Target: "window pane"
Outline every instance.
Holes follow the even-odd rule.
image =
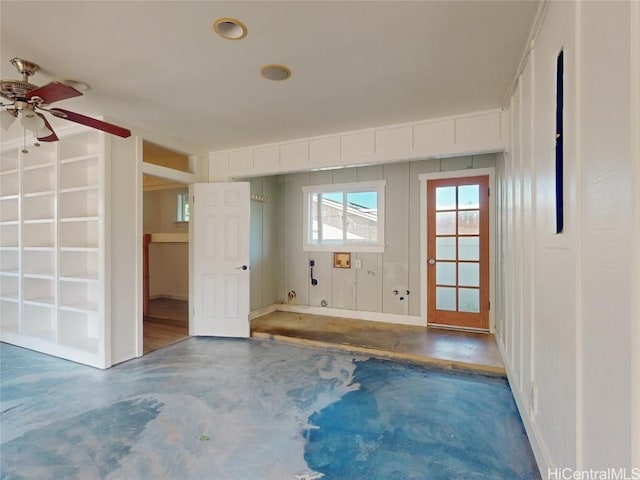
[[[321,199],[319,234],[319,239],[320,243],[340,243],[343,239],[343,227],[342,223],[343,205],[342,206],[343,193],[338,193],[318,194],[318,198]]]
[[[343,192],[330,192],[332,193],[327,193],[321,194],[325,200],[342,204],[343,200]]]
[[[436,187],[435,196],[436,196],[435,203],[435,210],[455,210],[456,206],[456,187]]]
[[[461,286],[468,286],[479,287],[479,263],[458,263],[458,284]]]
[[[456,260],[456,248],[455,237],[436,237],[436,260]]]
[[[377,242],[378,222],[378,196],[377,192],[355,192],[353,193],[347,193],[347,220],[346,224],[347,234],[347,240],[356,241]]]
[[[458,209],[479,209],[479,185],[467,185],[463,186],[458,186]]]
[[[460,288],[458,291],[459,302],[458,309],[461,313],[462,312],[480,313],[479,298],[479,289]]]
[[[456,235],[456,212],[437,212],[436,215],[436,235]]]
[[[382,203],[384,199],[384,180],[349,184],[337,184],[303,187],[303,196],[307,207],[304,212],[305,216],[304,249],[312,251],[328,250],[322,246],[328,246],[337,251],[341,250],[340,246],[351,251],[384,251],[384,211]]]
[[[561,50],[557,58],[556,71],[556,126],[555,157],[555,192],[556,233],[559,234],[563,232],[564,222],[564,173],[563,148],[564,146],[563,125],[564,71],[564,60],[563,51]]]
[[[441,285],[449,285],[456,286],[456,268],[455,270],[456,262],[436,262],[436,284]]]
[[[187,191],[182,193],[177,193],[177,201],[176,222],[189,222],[189,195]]]
[[[479,228],[480,212],[477,210],[473,211],[464,211],[458,212],[458,235],[479,235]]]
[[[378,196],[377,192],[373,191],[366,192],[349,192],[347,195],[347,202],[354,205],[364,209],[368,209],[377,211],[378,201]]]
[[[449,287],[436,287],[436,309],[441,310],[456,311],[456,289]]]
[[[319,241],[318,201],[319,194],[314,193],[310,195],[310,226],[311,232],[310,239],[311,243],[318,243]]]
[[[479,259],[479,236],[471,236],[469,237],[458,237],[458,244],[459,260],[478,261]]]

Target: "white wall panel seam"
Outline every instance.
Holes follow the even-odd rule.
[[[635,287],[634,302],[632,306],[632,365],[640,365],[640,251],[637,247],[640,243],[640,2],[631,2],[631,85],[632,89],[631,96],[632,103],[631,110],[631,127],[632,137],[631,141],[632,157],[632,190],[634,194],[635,212],[632,206],[633,230],[632,244],[637,246],[634,253],[632,273],[632,282]],[[632,372],[632,419],[631,460],[632,466],[640,468],[640,368],[634,368]]]
[[[516,344],[515,337],[516,332],[515,323],[517,320],[515,316],[515,297],[517,285],[516,281],[515,256],[515,178],[516,146],[519,153],[520,146],[519,143],[519,138],[521,127],[519,122],[521,106],[519,100],[520,84],[518,80],[518,85],[513,98],[518,98],[517,109],[514,109],[514,117],[518,116],[518,130],[513,133],[513,149],[509,157],[509,174],[508,181],[509,185],[508,194],[508,226],[509,230],[508,255],[508,262],[509,282],[510,288],[508,300],[509,304],[508,315],[510,327],[509,346],[509,361],[513,367],[515,360],[515,348]],[[512,372],[517,375],[517,370]]]
[[[524,154],[523,151],[523,119],[525,112],[523,112],[523,99],[524,95],[521,75],[518,89],[520,98],[519,103],[519,114],[520,118],[519,123],[519,157],[518,162],[519,166],[518,170],[519,186],[518,230],[518,240],[515,244],[519,247],[517,266],[518,270],[518,290],[519,308],[517,321],[519,322],[519,335],[517,340],[518,354],[518,366],[519,386],[521,390],[524,388],[523,381],[523,370],[524,320],[523,299],[524,277],[524,250],[523,246],[524,238],[524,220],[523,169]]]
[[[536,316],[535,301],[536,297],[535,292],[537,238],[535,226],[536,222],[536,180],[535,143],[533,140],[534,136],[536,95],[535,94],[535,64],[536,52],[533,48],[529,58],[531,75],[530,84],[530,93],[531,97],[530,106],[530,130],[529,134],[531,138],[530,147],[530,161],[531,165],[530,169],[531,179],[530,195],[531,223],[531,250],[530,254],[531,258],[530,286],[531,304],[529,337],[529,370],[530,388],[536,385],[535,368],[535,332]]]
[[[584,388],[583,377],[585,373],[583,367],[583,348],[582,279],[583,245],[582,224],[583,216],[588,213],[583,209],[574,208],[576,247],[575,255],[576,297],[575,301],[576,315],[576,410],[575,414],[576,430],[576,468],[580,469],[584,466],[583,449],[583,402]],[[572,121],[574,137],[573,141],[574,151],[576,193],[575,197],[578,205],[583,205],[583,186],[581,122],[581,83],[582,25],[581,21],[582,7],[580,2],[575,3],[575,25],[573,59],[574,72],[573,76],[574,82],[573,88],[574,108]],[[566,118],[566,111],[563,111],[563,117]]]

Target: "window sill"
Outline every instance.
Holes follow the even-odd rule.
[[[174,224],[177,227],[188,227],[189,223],[188,221],[175,221]]]

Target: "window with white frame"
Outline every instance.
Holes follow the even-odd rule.
[[[304,209],[304,251],[335,251],[343,249],[353,252],[384,252],[384,195],[386,180],[379,181],[307,186],[303,187]]]
[[[189,196],[188,192],[178,192],[177,195],[177,206],[176,223],[184,223],[189,221]]]

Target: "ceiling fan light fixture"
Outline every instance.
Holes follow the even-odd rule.
[[[0,112],[0,121],[2,128],[6,131],[8,131],[10,127],[16,119],[17,114],[13,114],[10,110],[4,110]]]
[[[35,132],[45,127],[45,123],[43,119],[36,114],[33,110],[29,109],[21,110],[21,122],[22,126],[28,130]]]
[[[268,80],[277,81],[281,81],[289,79],[291,77],[292,73],[291,69],[284,65],[278,64],[270,64],[262,67],[260,71],[262,76]]]
[[[0,80],[0,95],[12,103],[0,105],[7,108],[1,112],[1,125],[7,130],[18,116],[24,129],[24,137],[23,153],[27,153],[26,144],[26,130],[28,130],[41,141],[54,142],[59,140],[52,127],[45,118],[43,113],[35,111],[40,110],[61,118],[123,138],[127,138],[131,136],[130,130],[110,123],[71,111],[55,108],[43,108],[43,105],[47,105],[63,100],[83,95],[81,91],[88,89],[88,85],[81,82],[69,80],[65,83],[60,81],[54,81],[42,86],[34,85],[28,82],[29,76],[33,75],[39,68],[35,63],[14,57],[11,62],[23,76],[22,80]],[[37,141],[34,145],[38,146]]]
[[[247,36],[247,27],[237,19],[226,17],[215,19],[213,25],[213,29],[220,37],[231,40],[239,40]]]

